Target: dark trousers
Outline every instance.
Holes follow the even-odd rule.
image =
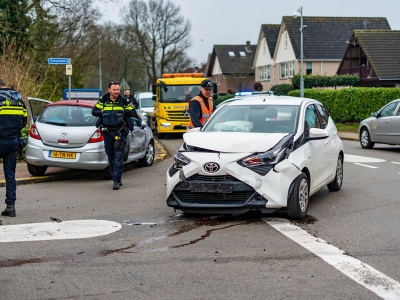
[[[6,194],[5,203],[9,205],[15,204],[16,198],[16,183],[15,176],[17,160],[17,154],[19,147],[18,141],[18,137],[11,139],[0,139],[0,156],[3,160],[3,167],[6,183]]]
[[[115,150],[115,137],[117,134],[117,132],[105,132],[104,135],[105,150],[107,155],[111,173],[113,177],[113,181],[120,183],[123,169],[124,155],[124,148],[126,144],[127,140],[127,135],[124,131],[121,135],[122,142],[119,147]]]

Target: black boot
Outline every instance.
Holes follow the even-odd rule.
[[[118,182],[113,182],[113,190],[118,190],[120,186]]]
[[[16,215],[15,205],[14,204],[12,205],[8,205],[8,203],[5,210],[1,212],[1,215],[6,216],[13,217],[17,216]]]

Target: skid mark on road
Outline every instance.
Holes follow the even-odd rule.
[[[284,235],[297,243],[322,259],[350,278],[369,290],[373,292],[380,297],[384,299],[400,299],[400,283],[359,260],[346,254],[341,250],[323,240],[313,236],[306,231],[284,219],[272,218],[265,218],[264,221],[271,226]]]

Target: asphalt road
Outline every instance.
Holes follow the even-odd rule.
[[[288,231],[305,230],[299,233],[326,242],[326,252],[332,246],[343,251],[345,257],[360,261],[364,272],[366,265],[381,273],[369,273],[359,282],[331,263],[329,251],[326,260],[300,244],[298,240],[287,237],[283,231],[274,226],[275,220],[285,222],[284,214],[227,216],[185,215],[175,211],[165,205],[165,173],[172,162],[171,157],[148,168],[137,168],[124,171],[122,179],[124,184],[118,192],[111,189],[111,183],[93,177],[18,186],[18,218],[1,218],[3,222],[0,231],[8,225],[44,223],[53,222],[49,217],[56,217],[64,222],[78,220],[105,220],[114,222],[122,228],[110,234],[86,238],[80,238],[16,242],[0,242],[0,298],[9,299],[308,299],[389,299],[390,294],[368,288],[384,283],[388,292],[400,281],[399,239],[398,232],[399,225],[398,208],[400,203],[396,185],[400,171],[400,147],[378,146],[371,150],[361,149],[357,141],[344,141],[347,158],[344,165],[345,177],[342,191],[331,193],[325,188],[311,198],[308,217],[302,222],[291,222]],[[179,136],[160,140],[171,155],[181,143]],[[26,236],[33,230],[27,228]]]

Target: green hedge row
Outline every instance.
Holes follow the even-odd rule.
[[[377,111],[383,106],[393,100],[400,98],[400,88],[364,88],[357,87],[353,88],[346,88],[338,90],[328,90],[306,89],[304,91],[304,97],[314,99],[320,101],[327,109],[335,122],[358,122],[370,116],[371,112]],[[300,97],[300,90],[294,90],[289,93],[290,96]]]
[[[358,85],[359,81],[359,77],[352,75],[336,75],[332,76],[314,75],[304,75],[304,88],[323,87],[349,86]],[[300,89],[300,75],[296,74],[292,79],[292,83],[295,89]]]
[[[278,84],[280,85],[275,85],[271,87],[271,91],[276,95],[288,95],[288,93],[294,89],[294,86],[291,84]]]

